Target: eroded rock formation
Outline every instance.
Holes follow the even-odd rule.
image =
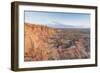
[[[25,50],[24,57],[25,61],[35,61],[50,60],[56,60],[71,59],[76,59],[89,58],[90,51],[87,52],[86,50],[88,49],[86,48],[87,46],[90,47],[86,44],[89,40],[87,42],[86,38],[88,39],[87,37],[83,37],[83,35],[79,35],[82,33],[75,31],[67,31],[63,30],[63,31],[58,29],[50,28],[46,26],[35,24],[33,24],[25,23]]]

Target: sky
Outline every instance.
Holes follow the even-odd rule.
[[[48,25],[55,26],[53,25],[58,26],[61,25],[60,28],[62,25],[62,24],[66,26],[68,26],[80,28],[90,28],[90,14],[82,13],[69,13],[65,12],[67,13],[61,12],[46,12],[32,11],[25,11],[24,13],[25,23],[34,23],[44,25],[50,26]],[[55,24],[56,22],[56,25]]]

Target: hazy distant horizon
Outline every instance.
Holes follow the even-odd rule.
[[[35,23],[39,24],[44,25],[55,28],[90,28],[90,14],[85,13],[87,14],[79,13],[70,13],[56,12],[46,12],[32,11],[25,11],[24,16],[25,14],[25,21],[24,19],[25,23],[31,23],[31,24]]]

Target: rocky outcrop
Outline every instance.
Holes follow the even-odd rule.
[[[53,35],[56,31],[55,29],[48,28],[47,26],[32,24],[30,24],[26,23],[25,26],[25,60],[47,60],[48,59],[48,55],[47,54],[49,50],[48,49],[48,43],[47,45],[46,41],[48,38],[49,37]]]

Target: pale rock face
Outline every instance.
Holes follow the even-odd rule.
[[[49,27],[37,25],[25,24],[25,56],[28,55],[26,56],[30,56],[30,58],[34,56],[35,55],[37,56],[31,60],[35,60],[36,57],[36,60],[40,60],[38,59],[43,60],[41,59],[46,60],[48,59],[48,53],[49,51],[47,43],[45,43],[46,38],[53,35],[55,32],[55,30],[53,29],[47,28]]]

